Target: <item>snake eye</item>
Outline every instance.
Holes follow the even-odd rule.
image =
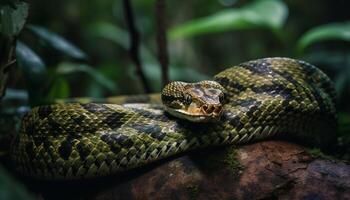
[[[185,94],[184,99],[184,103],[188,105],[190,105],[192,103],[192,99],[191,95],[187,94]]]

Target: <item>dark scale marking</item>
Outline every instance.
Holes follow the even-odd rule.
[[[104,134],[102,135],[101,135],[100,139],[105,142],[109,142],[110,138],[110,134]]]
[[[216,77],[215,80],[216,81],[220,83],[223,87],[227,87],[229,85],[230,81],[228,78],[224,77]]]
[[[320,108],[321,112],[326,112],[327,108],[327,107],[320,94],[321,91],[317,88],[312,77],[316,75],[316,73],[322,74],[321,73],[323,72],[319,72],[317,69],[317,68],[310,64],[302,61],[298,61],[299,65],[303,66],[303,68],[307,76],[306,80],[305,81],[311,86],[311,90],[313,95],[317,102]],[[328,88],[332,89],[329,91],[334,91],[334,89],[329,85],[330,81],[327,82],[327,86],[325,83],[326,83],[325,81],[319,86],[322,88]],[[323,77],[326,78],[328,77]],[[329,95],[331,95],[330,93]]]
[[[323,81],[321,84],[321,88],[332,98],[333,104],[336,104],[336,100],[335,99],[336,95],[334,86],[335,85],[331,84],[330,80],[326,81]]]
[[[219,91],[218,89],[207,89],[209,90],[205,90],[210,94],[207,95],[216,95],[220,92]]]
[[[150,135],[154,138],[158,138],[156,139],[161,140],[165,137],[165,134],[162,132],[161,131],[157,132],[154,132]]]
[[[73,138],[71,137],[67,137],[66,140],[63,141],[58,149],[58,151],[62,158],[66,160],[68,159],[72,152],[72,144]]]
[[[32,160],[36,157],[35,156],[34,145],[32,141],[28,142],[25,146],[25,150],[27,154],[31,161]]]
[[[28,135],[33,135],[35,132],[35,127],[32,121],[31,121],[26,125],[25,129],[25,133]]]
[[[248,62],[238,65],[243,68],[247,69],[252,72],[252,73],[261,75],[265,75],[273,73],[272,69],[270,67],[270,63],[268,63],[268,60],[264,59],[260,59],[262,60]]]
[[[317,72],[318,71],[316,67],[308,63],[303,61],[297,60],[297,63],[301,66],[302,66],[307,75],[310,76]]]
[[[33,137],[32,135],[32,138],[34,142],[35,145],[38,146],[40,145],[45,141],[45,137],[43,136],[38,135],[34,135]]]
[[[280,76],[282,77],[294,85],[300,87],[304,87],[298,83],[291,75],[286,72],[282,72],[275,70],[269,66],[272,64],[268,62],[270,60],[266,59],[260,59],[260,60],[241,64],[240,66],[250,71],[255,74],[262,75],[266,75],[268,74],[272,76]],[[292,90],[287,88],[283,85],[277,84],[276,83],[272,85],[265,85],[258,87],[252,87],[252,90],[257,93],[262,93],[266,92],[267,94],[274,95],[280,94],[280,95],[289,100],[292,98]]]
[[[132,139],[124,135],[118,134],[114,135],[111,135],[111,138],[117,142],[117,143],[126,148],[130,148],[134,143],[133,143]]]
[[[198,90],[202,92],[203,92],[203,85],[201,84],[195,84],[193,85],[194,87],[193,91],[194,90]]]
[[[221,84],[224,88],[226,88],[230,87],[236,89],[241,92],[246,90],[247,88],[244,86],[236,82],[232,82],[232,81],[225,77],[218,77],[214,79],[216,80],[214,81],[216,81]]]
[[[258,62],[250,62],[244,63],[240,66],[245,68],[249,70],[254,73],[261,75],[269,74],[273,76],[279,75],[288,81],[293,84],[298,88],[306,88],[293,78],[288,72],[284,71],[278,71],[273,69],[269,67],[270,63],[268,63],[266,59],[263,59]],[[284,86],[279,86],[275,88],[263,86],[265,87],[253,88],[256,93],[263,92],[266,88],[266,92],[272,95],[279,93],[288,100],[290,100],[291,94],[290,95],[291,90],[287,90]],[[318,103],[320,108],[322,111],[326,110],[326,106],[315,85],[310,79],[305,80],[311,88],[312,94]],[[300,62],[300,61],[296,63],[298,63],[303,69],[306,75],[310,76],[317,72],[317,69],[313,66],[305,62]],[[306,93],[309,99],[313,99],[307,91]]]
[[[48,150],[53,144],[51,144],[53,143],[48,140],[43,140],[43,144],[44,148]]]
[[[317,102],[321,112],[326,112],[327,108],[325,104],[325,101],[324,101],[322,96],[320,94],[321,90],[320,92],[319,90],[315,85],[311,84],[310,83],[311,90],[314,97]]]
[[[286,100],[282,102],[282,106],[284,109],[286,113],[293,112],[296,110],[288,103],[291,102]]]
[[[201,97],[204,99],[208,100],[215,101],[217,97],[215,96],[213,96],[205,94]]]
[[[90,154],[91,150],[88,145],[84,144],[80,142],[80,143],[77,144],[77,150],[81,158],[81,160],[85,160],[88,155]]]
[[[106,106],[102,104],[88,103],[86,104],[81,104],[82,107],[88,111],[92,113],[105,113],[111,110],[111,109]]]
[[[85,133],[89,133],[93,134],[97,131],[99,130],[100,124],[98,125],[92,124],[94,125],[88,124],[82,124],[81,128],[80,126],[81,130],[78,132]]]
[[[248,107],[252,105],[256,104],[257,100],[252,98],[249,98],[245,99],[238,99],[233,102],[232,101],[232,105],[236,105],[234,106],[238,105],[242,107]]]
[[[67,138],[71,139],[69,140],[77,139],[81,139],[82,137],[81,132],[75,132],[71,130],[70,129],[67,133],[68,137]]]
[[[146,161],[148,159],[151,153],[151,150],[147,150],[146,152],[145,159]]]
[[[145,125],[138,124],[136,125],[132,125],[131,127],[143,133],[145,133],[158,140],[162,140],[165,136],[165,134],[161,131],[161,127],[160,127],[157,125],[153,124]]]
[[[276,71],[276,74],[280,75],[282,77],[291,83],[295,86],[297,86],[297,88],[305,88],[305,86],[304,86],[297,81],[289,74],[285,72],[282,72]],[[307,97],[311,99],[313,99],[309,96]],[[310,95],[308,94],[307,92],[307,95]]]
[[[113,152],[116,153],[120,151],[120,147],[126,148],[130,148],[133,144],[133,143],[132,139],[127,136],[124,135],[119,133],[116,131],[112,131],[109,133],[104,134],[101,136],[101,140],[102,140],[108,144]]]
[[[64,130],[63,126],[62,128],[60,124],[51,118],[49,118],[48,121],[48,125],[50,126],[49,129],[49,133],[55,136],[60,135]]]
[[[161,95],[161,98],[163,102],[172,102],[178,100],[178,101],[182,101],[184,99],[182,97],[178,97],[166,95],[162,94],[164,95]]]
[[[247,116],[252,118],[252,120],[254,116],[253,113],[258,110],[260,105],[261,105],[261,102],[259,101],[255,101],[253,105],[253,107],[252,105],[246,113]],[[257,115],[256,117],[258,117]]]
[[[134,108],[130,108],[135,112],[136,112],[140,115],[146,118],[153,119],[157,121],[168,122],[169,120],[169,118],[162,113],[163,114],[156,114],[152,112],[142,109]]]
[[[106,117],[103,121],[103,123],[107,124],[111,129],[116,129],[123,125],[124,123],[125,122],[121,119],[126,115],[123,113],[114,112],[112,113],[107,116]]]
[[[301,86],[301,84],[292,77],[288,72],[282,71],[278,71],[274,70],[274,73],[282,77],[288,81],[296,86]]]
[[[80,115],[78,116],[73,118],[72,116],[72,118],[75,123],[81,126],[85,120],[85,116],[84,115]]]
[[[240,121],[240,117],[231,113],[225,112],[224,113],[222,117],[223,121],[228,121],[228,123],[234,127],[238,127],[237,128],[238,131],[244,127],[244,124]]]
[[[289,100],[293,97],[292,93],[292,89],[287,88],[283,85],[277,84],[272,84],[274,85],[269,85],[255,86],[251,88],[252,91],[259,94],[264,93],[268,94],[273,96],[280,95],[286,99]]]
[[[120,152],[121,148],[117,143],[116,143],[106,134],[107,135],[103,135],[101,136],[101,140],[102,140],[108,144],[110,148],[111,151],[116,154]]]
[[[52,109],[51,106],[41,106],[37,109],[39,110],[37,111],[40,118],[42,119],[46,118],[52,113]]]
[[[326,106],[321,96],[320,95],[318,90],[313,82],[309,79],[305,79],[305,80],[308,84],[309,85],[313,96],[316,100],[319,106],[321,111],[325,111],[326,110]],[[278,74],[287,80],[300,88],[305,88],[305,87],[296,81],[291,75],[286,72],[280,72],[276,71],[277,75]],[[313,65],[308,65],[304,63],[305,64],[302,64],[304,70],[303,70],[305,73],[305,69],[308,68],[312,68],[308,66],[312,66]],[[306,93],[309,99],[313,99],[310,95],[309,93]]]

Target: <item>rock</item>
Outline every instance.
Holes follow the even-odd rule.
[[[300,146],[286,142],[276,141],[266,141],[235,148],[231,147],[210,149],[197,151],[144,168],[124,175],[95,180],[69,183],[56,182],[49,184],[43,184],[35,189],[42,199],[82,198],[95,199],[209,199],[339,199],[350,199],[350,165],[344,162],[332,160],[311,152]],[[315,154],[320,158],[314,158]]]

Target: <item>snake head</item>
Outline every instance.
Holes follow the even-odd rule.
[[[165,86],[162,92],[162,101],[166,112],[176,117],[194,122],[203,122],[216,121],[220,118],[225,100],[224,88],[218,83],[214,81],[203,81],[196,83],[188,83],[177,81],[172,82]]]

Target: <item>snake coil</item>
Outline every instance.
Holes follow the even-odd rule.
[[[209,146],[245,143],[283,133],[292,136],[301,137],[318,142],[327,141],[336,126],[335,107],[335,92],[332,84],[328,77],[317,68],[305,62],[286,58],[267,58],[247,62],[227,69],[214,76],[214,80],[222,85],[225,89],[227,102],[223,108],[221,119],[214,123],[194,123],[169,116],[159,107],[137,105],[129,107],[114,104],[74,103],[48,105],[34,108],[23,117],[20,133],[12,145],[11,156],[16,170],[25,175],[43,179],[77,179],[104,176],[128,170],[176,154],[190,150]]]

